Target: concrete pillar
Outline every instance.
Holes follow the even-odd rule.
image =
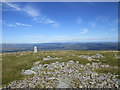
[[[37,53],[38,51],[36,45],[34,48],[34,53]]]

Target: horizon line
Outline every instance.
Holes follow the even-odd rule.
[[[40,43],[36,42],[32,43],[31,42],[25,43],[0,43],[1,44],[43,44],[47,43],[45,44],[50,43],[120,43],[117,41],[105,41],[101,42],[103,41],[100,41],[96,42],[46,42]]]

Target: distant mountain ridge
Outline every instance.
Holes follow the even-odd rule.
[[[21,44],[7,44],[3,43],[2,46],[2,51],[0,51],[1,52],[5,53],[6,52],[12,52],[27,51],[33,51],[33,47],[36,46],[37,46],[39,51],[44,50],[119,50],[118,45],[118,43],[116,42],[100,42],[94,43],[96,42],[91,43],[87,42],[89,43],[79,43],[75,42],[77,43],[27,43],[23,44],[25,43]]]

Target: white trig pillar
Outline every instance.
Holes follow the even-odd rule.
[[[37,53],[38,51],[36,45],[34,48],[34,53]]]

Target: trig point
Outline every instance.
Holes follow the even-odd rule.
[[[38,51],[36,45],[34,48],[34,53],[37,53]]]

